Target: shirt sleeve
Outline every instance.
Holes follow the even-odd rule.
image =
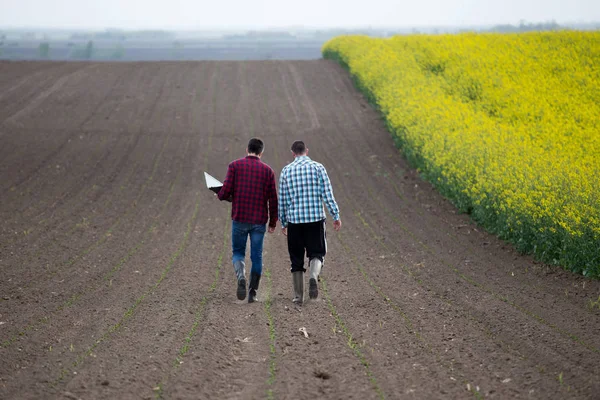
[[[320,178],[322,186],[322,197],[325,204],[328,210],[334,221],[339,220],[339,209],[333,194],[333,191],[330,180],[326,171],[324,167],[321,166],[320,171]]]
[[[235,181],[235,169],[233,163],[229,163],[228,170],[224,181],[223,186],[219,192],[218,195],[219,200],[226,200],[230,198],[233,194],[233,190]]]
[[[285,170],[283,170],[280,175],[279,190],[279,220],[283,228],[286,228],[288,223],[287,214],[289,207],[290,202],[289,199],[289,190],[285,173]]]
[[[278,219],[278,202],[274,172],[271,171],[270,176],[268,187],[269,199],[269,227],[275,227]]]

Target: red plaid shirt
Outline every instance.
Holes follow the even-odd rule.
[[[249,156],[230,162],[223,186],[218,194],[219,200],[224,200],[232,196],[232,221],[255,224],[265,224],[269,221],[269,227],[275,227],[278,219],[278,203],[275,180],[275,175],[271,167],[264,163],[257,156]]]

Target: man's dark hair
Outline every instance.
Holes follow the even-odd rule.
[[[262,153],[264,149],[264,145],[263,141],[257,138],[251,138],[248,144],[248,153],[260,155]]]
[[[291,148],[292,152],[296,155],[304,154],[306,150],[306,147],[304,142],[302,141],[296,141],[292,144]]]

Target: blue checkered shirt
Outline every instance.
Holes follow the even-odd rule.
[[[324,220],[326,216],[323,206],[325,204],[334,221],[339,220],[339,209],[334,197],[332,187],[324,165],[311,160],[308,156],[297,156],[293,162],[284,167],[281,173],[279,184],[279,220],[284,228],[290,223],[306,223]]]

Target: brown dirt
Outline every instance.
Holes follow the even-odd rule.
[[[299,399],[378,398],[593,398],[600,393],[600,308],[592,304],[600,297],[600,284],[539,263],[481,230],[422,181],[397,152],[377,113],[370,109],[339,65],[326,61],[303,62],[87,63],[0,63],[0,215],[3,221],[0,231],[0,398],[295,398]],[[278,231],[265,239],[265,272],[255,305],[237,301],[231,264],[229,207],[204,188],[203,170],[222,178],[229,160],[243,156],[247,140],[256,134],[267,142],[264,160],[278,172],[290,159],[289,144],[300,137],[307,142],[312,158],[323,163],[329,171],[344,224],[341,232],[328,231],[329,248],[319,298],[298,308],[291,304],[291,278],[284,236]],[[298,332],[305,326],[309,339]]]

